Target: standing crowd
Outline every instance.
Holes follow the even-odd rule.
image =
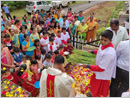
[[[67,14],[62,8],[58,9],[56,7],[51,9],[50,12],[46,12],[43,8],[41,11],[32,11],[30,19],[27,14],[23,16],[23,20],[19,20],[18,16],[11,16],[9,12],[9,7],[4,3],[3,9],[7,17],[7,19],[3,14],[1,17],[1,77],[3,79],[8,79],[21,86],[30,92],[32,96],[49,97],[70,97],[68,96],[74,97],[75,95],[73,88],[70,87],[74,81],[71,77],[66,74],[64,67],[66,66],[67,62],[64,52],[66,51],[72,54],[73,52],[73,46],[71,46],[71,38],[74,37],[83,35],[84,41],[87,42],[93,41],[96,37],[96,33],[98,24],[93,12],[92,11],[86,21],[81,10],[78,15],[73,13],[71,8],[69,8]],[[110,27],[103,32],[101,36],[101,45],[98,51],[94,50],[90,50],[91,53],[97,54],[96,62],[96,66],[90,65],[83,65],[83,67],[89,68],[93,71],[95,71],[95,73],[92,77],[90,84],[92,85],[90,89],[94,97],[96,96],[100,97],[101,96],[108,96],[110,80],[111,80],[110,91],[110,96],[114,97],[117,96],[121,96],[121,94],[129,89],[129,44],[128,35],[127,31],[125,27],[119,26],[119,20],[113,18],[110,23]],[[34,84],[36,81],[40,81],[40,92],[36,89]]]

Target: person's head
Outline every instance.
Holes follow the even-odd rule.
[[[5,22],[7,20],[5,16],[2,16],[2,18]]]
[[[55,39],[55,34],[53,32],[51,35],[51,38]]]
[[[36,32],[36,28],[31,28],[32,33],[35,34]]]
[[[56,21],[54,27],[54,28],[58,27],[60,30],[60,26],[58,21]]]
[[[32,9],[32,14],[35,15],[35,11],[33,10]]]
[[[5,24],[3,24],[4,29],[8,30],[8,26]]]
[[[114,18],[110,21],[110,26],[112,30],[117,31],[119,28],[119,20]]]
[[[55,18],[52,18],[51,23],[55,23],[56,22]]]
[[[61,36],[61,31],[59,29],[57,32],[58,37],[59,36]]]
[[[35,59],[38,60],[42,59],[41,58],[41,55],[36,55]]]
[[[9,22],[8,20],[8,25],[11,26],[12,25],[10,20]]]
[[[12,29],[9,29],[10,34],[13,36],[15,34],[14,29],[10,28]]]
[[[15,48],[13,49],[16,54],[17,54],[21,51],[20,50],[18,47],[13,47]]]
[[[25,62],[26,62],[27,58],[27,56],[26,55],[22,55],[22,61]]]
[[[45,31],[42,32],[44,37],[47,37],[48,35],[49,34]]]
[[[71,40],[68,40],[67,43],[68,46],[71,46]]]
[[[59,50],[62,50],[60,51],[64,50],[64,46],[62,45],[60,45],[59,48]]]
[[[39,21],[39,25],[44,25],[44,21]]]
[[[35,28],[35,24],[33,22],[31,25],[31,26],[30,30],[32,28]]]
[[[93,20],[93,16],[90,16],[90,22],[94,21]]]
[[[53,26],[51,24],[49,27],[49,30],[52,30],[53,28]]]
[[[45,60],[48,62],[50,62],[52,58],[52,55],[49,53],[45,55]]]
[[[59,51],[57,50],[55,50],[53,55],[56,57],[58,54],[59,56]]]
[[[73,19],[71,22],[72,26],[73,25],[75,24],[75,20]]]
[[[5,4],[2,6],[6,7],[8,5]]]
[[[93,16],[94,18],[94,12],[92,12],[91,11],[90,16]]]
[[[16,19],[15,21],[15,25],[20,25],[20,20]]]
[[[25,33],[26,31],[25,26],[23,24],[20,28],[21,33]]]
[[[62,27],[62,32],[65,33],[66,32],[66,28],[64,27]]]
[[[79,15],[82,15],[82,11],[79,11]]]
[[[68,12],[71,12],[72,8],[70,8],[69,7]]]
[[[4,38],[8,41],[9,39],[10,41],[10,35],[9,34],[5,34]]]
[[[39,39],[35,39],[34,44],[34,46],[39,46],[40,42]]]
[[[83,26],[85,24],[85,20],[83,18],[82,23]]]
[[[24,20],[24,21],[27,25],[29,20],[27,18],[26,17]]]
[[[25,34],[24,35],[25,42],[26,40],[28,42],[30,39],[29,35]]]
[[[36,59],[32,59],[34,60],[31,60],[31,65],[35,66],[37,64],[37,60]]]
[[[66,16],[64,14],[63,17],[62,17],[64,21],[66,20]]]
[[[49,43],[52,44],[53,44],[54,39],[51,37],[49,39]]]
[[[43,16],[43,20],[46,21],[47,19],[47,17],[45,16]]]
[[[113,32],[110,30],[106,30],[102,33],[100,41],[103,46],[105,46],[109,44],[110,43],[111,43],[113,36]]]
[[[13,19],[16,20],[19,18],[17,16],[13,16]]]
[[[3,37],[4,39],[5,34],[2,30],[1,32],[1,39]]]
[[[41,9],[41,13],[44,13],[44,11],[45,10]]]
[[[46,54],[46,50],[45,49],[41,49],[41,54],[44,55]]]
[[[48,50],[48,54],[54,55],[52,54],[54,53],[50,50],[49,52]]]
[[[65,61],[63,56],[59,55],[58,54],[55,58],[54,64],[54,68],[60,69],[60,71],[63,67],[63,65]]]
[[[52,17],[52,13],[50,13],[48,15],[50,19]]]
[[[27,68],[27,65],[25,64],[21,64],[19,70],[18,68],[17,74],[18,76],[22,76],[24,72]]]

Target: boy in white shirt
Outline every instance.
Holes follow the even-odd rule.
[[[48,50],[53,52],[58,49],[57,48],[57,47],[55,43],[53,38],[50,37],[49,39]]]
[[[56,44],[59,46],[62,44],[61,37],[61,31],[58,31],[56,36],[55,39]]]
[[[69,34],[70,33],[66,32],[66,28],[64,27],[63,26],[61,36],[61,40],[64,46],[68,43],[67,42],[70,38]]]

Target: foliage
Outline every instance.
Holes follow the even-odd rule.
[[[71,54],[67,60],[68,62],[79,63],[86,64],[90,64],[95,65],[95,59],[96,55],[83,51],[74,49],[73,54]]]

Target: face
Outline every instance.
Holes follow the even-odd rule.
[[[115,31],[116,30],[118,30],[119,26],[118,24],[117,26],[114,24],[110,24],[111,29]]]
[[[26,58],[22,58],[22,61],[25,62],[26,62]]]
[[[103,37],[101,37],[100,41],[102,45],[103,46],[109,45],[108,44],[112,41],[107,38]]]
[[[33,33],[36,33],[36,29],[33,29]]]
[[[48,35],[49,34],[44,34],[44,37],[47,37]]]
[[[63,30],[64,34],[66,31],[67,30]]]
[[[26,19],[26,23],[28,23],[28,19]]]
[[[16,24],[19,25],[20,25],[20,21]]]
[[[40,45],[40,42],[37,42],[36,45]]]
[[[71,46],[71,43],[68,43],[69,46]]]
[[[28,36],[24,39],[27,41],[29,41],[30,37]]]
[[[12,28],[10,32],[12,36],[13,34],[14,36],[14,30]]]
[[[6,33],[1,33],[2,38],[4,38],[5,34]]]
[[[11,21],[10,22],[9,20],[8,25],[11,26]]]
[[[6,20],[6,18],[7,17],[3,16],[3,20]]]
[[[60,34],[62,33],[57,33],[58,36],[62,35]]]
[[[51,58],[47,58],[46,61],[49,62],[50,62]]]
[[[24,28],[22,28],[22,32],[25,32],[27,30]]]
[[[82,12],[80,12],[79,15],[82,15]]]
[[[59,23],[57,21],[56,26],[59,26]]]
[[[10,37],[6,37],[7,42],[9,39],[10,41]]]

